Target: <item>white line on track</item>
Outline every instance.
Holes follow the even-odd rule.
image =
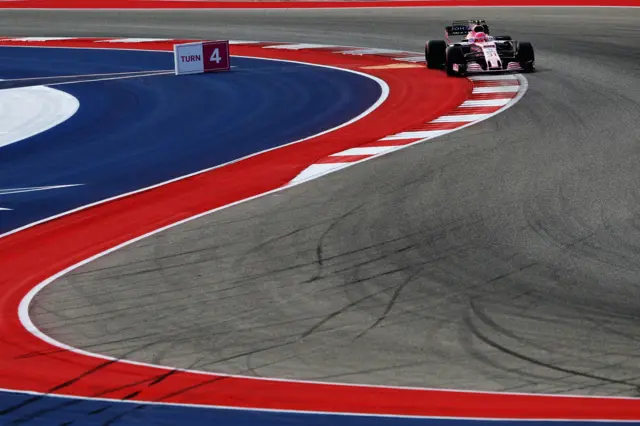
[[[281,45],[265,46],[264,49],[273,49],[290,50],[313,49],[329,48],[336,47],[333,45],[324,45],[304,43],[300,43],[298,44],[289,44]]]
[[[0,189],[0,195],[5,195],[31,192],[66,188],[71,187],[82,186],[85,184],[69,184],[65,185],[61,185],[45,186],[38,187],[18,188],[4,189]]]
[[[74,39],[74,37],[24,37],[22,38],[0,38],[0,40],[24,41],[31,42],[53,41],[62,40],[67,40]]]
[[[163,72],[155,72],[144,74],[128,75],[124,76],[108,77],[92,79],[84,79],[72,81],[59,82],[55,83],[49,83],[45,85],[49,86],[54,86],[74,84],[95,82],[106,81],[120,80],[145,77],[156,76],[170,75],[175,73],[175,71],[167,71]]]
[[[88,74],[65,75],[59,76],[45,76],[39,77],[19,78],[1,80],[7,82],[34,81],[55,79],[68,78],[75,78],[96,77],[113,76],[130,75],[143,74],[169,72],[173,72],[173,70],[148,70],[144,71],[136,71],[126,72],[110,73]]]

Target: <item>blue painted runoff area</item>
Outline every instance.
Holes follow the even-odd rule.
[[[211,408],[162,404],[150,404],[35,395],[9,392],[0,392],[0,425],[53,426],[74,425],[127,426],[156,425],[203,426],[207,425],[224,426],[550,426],[554,425],[571,426],[621,426],[620,422],[550,421],[476,420],[341,415]],[[629,426],[640,426],[639,421],[622,423]]]
[[[50,86],[76,96],[81,108],[68,120],[51,129],[19,142],[0,147],[0,207],[12,210],[0,210],[0,233],[85,205],[228,162],[264,150],[305,138],[339,125],[361,114],[378,100],[381,94],[381,87],[370,78],[340,70],[286,62],[233,57],[231,72],[178,76],[172,74]],[[173,56],[171,52],[0,47],[0,80],[60,76],[56,81],[76,81],[78,75],[173,70]],[[8,189],[75,184],[83,186],[32,192],[6,193]],[[0,88],[43,84],[42,81],[0,82]]]

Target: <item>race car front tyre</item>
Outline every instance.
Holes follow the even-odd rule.
[[[534,72],[535,68],[535,55],[533,47],[531,43],[527,42],[518,42],[518,50],[516,55],[516,59],[525,72],[529,73]]]
[[[449,46],[446,50],[446,69],[447,75],[452,76],[462,75],[466,70],[466,62],[463,50],[460,46]]]
[[[429,40],[425,47],[425,60],[426,64],[429,69],[441,69],[445,66],[446,53],[447,45],[445,41],[441,40]]]

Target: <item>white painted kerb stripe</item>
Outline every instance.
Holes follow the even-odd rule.
[[[370,55],[391,54],[395,54],[406,53],[401,51],[388,49],[366,48],[362,48],[360,49],[356,49],[348,51],[340,52],[339,53],[351,55]]]
[[[474,87],[472,94],[489,93],[505,93],[510,92],[516,93],[520,90],[520,86],[513,85],[515,86],[506,86],[484,87]]]
[[[341,156],[362,155],[374,155],[394,149],[399,149],[399,147],[389,146],[384,147],[358,147],[349,149],[332,155],[333,156]]]
[[[251,41],[233,40],[229,40],[229,44],[231,45],[235,45],[254,44],[259,44],[264,42],[256,41]]]
[[[459,107],[493,107],[504,106],[508,104],[511,100],[511,98],[501,98],[499,99],[477,100],[468,100],[464,102]]]
[[[489,118],[492,114],[468,114],[464,115],[458,115],[442,116],[432,121],[432,123],[439,123],[472,122],[482,120]]]
[[[314,164],[305,169],[290,182],[289,185],[293,184],[297,184],[307,180],[311,180],[328,173],[342,168],[347,167],[353,163],[328,163],[326,164]]]
[[[280,45],[266,46],[263,48],[270,49],[276,49],[293,50],[310,49],[331,48],[335,48],[335,45],[324,45],[316,44],[301,43],[297,44],[292,44]]]
[[[413,139],[422,139],[433,138],[438,137],[450,132],[450,130],[437,130],[433,131],[409,131],[400,133],[386,137],[380,140],[390,140]]]

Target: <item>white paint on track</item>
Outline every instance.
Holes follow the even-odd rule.
[[[52,128],[67,120],[75,114],[80,106],[78,99],[66,92],[42,86],[15,88],[0,90],[0,148],[23,140],[36,135]]]
[[[509,93],[518,92],[520,88],[519,86],[492,86],[488,87],[477,87],[473,89],[473,94],[478,94],[499,93]]]

